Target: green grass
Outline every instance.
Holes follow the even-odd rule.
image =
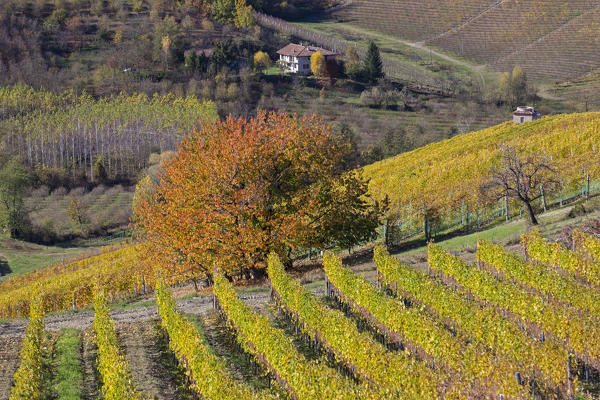
[[[83,376],[80,355],[81,341],[79,335],[79,331],[75,329],[69,328],[61,330],[55,345],[55,375],[53,381],[53,390],[56,394],[55,400],[78,400],[82,398]]]
[[[597,200],[593,200],[584,203],[582,201],[572,204],[561,209],[550,211],[544,214],[538,215],[539,226],[531,226],[527,220],[523,218],[498,225],[489,229],[462,236],[455,237],[438,243],[443,249],[450,251],[458,251],[476,247],[478,240],[483,239],[504,245],[518,243],[522,234],[530,229],[539,229],[542,235],[551,239],[556,237],[562,229],[568,226],[577,226],[589,219],[600,218],[600,208]],[[583,203],[589,211],[586,215],[575,218],[569,218],[568,215],[574,204]],[[423,246],[400,253],[396,255],[410,255],[427,252],[426,246]]]
[[[455,77],[462,79],[468,79],[476,74],[475,72],[466,66],[454,63],[423,50],[405,44],[395,36],[343,23],[335,22],[302,22],[297,24],[306,29],[322,34],[324,33],[333,38],[347,40],[353,42],[358,46],[366,48],[370,40],[374,41],[380,48],[382,53],[403,64],[422,71],[430,76],[441,77],[445,77],[446,71]],[[452,55],[452,57],[462,62],[471,66],[476,65],[471,62]],[[488,81],[493,78],[491,73],[486,73],[484,80]],[[353,39],[358,37],[362,38],[359,42]],[[434,50],[441,53],[438,48]],[[418,60],[414,59],[416,53]]]
[[[0,235],[0,260],[4,261],[0,267],[0,271],[5,275],[0,277],[0,281],[7,279],[9,277],[30,272],[37,269],[77,257],[83,253],[85,249],[79,248],[64,248],[48,246],[41,246],[11,239],[6,235]]]

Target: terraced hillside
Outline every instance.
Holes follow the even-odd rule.
[[[361,26],[394,34],[407,39],[425,43],[502,71],[509,70],[518,64],[532,77],[539,80],[553,80],[577,77],[600,66],[596,40],[600,15],[597,2],[590,0],[574,0],[569,2],[540,0],[448,1],[402,1],[380,0],[374,1],[358,0],[336,12],[338,17]]]
[[[342,9],[337,13],[347,22],[353,22],[364,27],[396,34],[405,38],[417,41],[423,41],[444,33],[470,20],[498,2],[497,0],[460,0],[427,1],[409,0],[402,1],[386,0],[357,0],[350,3],[348,7]]]

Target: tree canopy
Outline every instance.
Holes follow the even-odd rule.
[[[378,46],[374,42],[370,42],[368,49],[367,54],[364,61],[364,72],[367,79],[372,83],[384,77],[383,66]]]
[[[16,238],[22,236],[27,227],[28,223],[27,216],[24,205],[24,198],[31,185],[31,177],[29,173],[17,157],[12,157],[2,166],[0,166],[0,227],[8,230],[11,237]]]
[[[367,183],[356,173],[345,173],[341,167],[350,148],[349,142],[316,117],[298,117],[280,113],[262,114],[249,120],[231,118],[205,125],[201,131],[192,133],[181,145],[177,154],[167,162],[159,183],[154,189],[148,191],[148,181],[142,186],[134,204],[134,219],[137,227],[151,242],[157,260],[173,265],[175,273],[188,274],[190,278],[209,276],[216,262],[229,274],[263,269],[268,254],[273,250],[288,262],[294,249],[335,245],[349,247],[373,238],[381,213],[380,207],[367,196]]]
[[[313,53],[310,58],[311,67],[311,71],[315,76],[319,77],[323,75],[325,67],[325,59],[323,55],[319,52],[318,51],[314,53]]]

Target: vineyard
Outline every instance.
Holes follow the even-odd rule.
[[[477,264],[470,264],[430,243],[428,250],[428,271],[421,271],[398,261],[381,246],[375,249],[376,282],[368,282],[331,253],[325,254],[326,298],[319,298],[290,276],[274,253],[267,260],[273,308],[251,308],[240,298],[224,274],[216,273],[213,291],[215,311],[197,316],[182,314],[163,278],[155,281],[158,316],[156,324],[168,346],[169,360],[181,378],[177,385],[205,399],[454,399],[476,398],[545,399],[589,399],[596,395],[600,377],[600,353],[596,341],[588,339],[600,334],[600,314],[597,308],[600,288],[592,278],[599,270],[600,238],[574,230],[571,248],[544,240],[536,231],[521,236],[525,258],[482,240],[476,251]],[[122,347],[122,331],[112,320],[108,304],[110,289],[106,282],[90,289],[94,310],[93,332],[79,335],[89,344],[82,346],[70,330],[57,335],[46,332],[43,320],[48,298],[33,295],[28,314],[30,319],[21,347],[20,366],[14,372],[9,399],[40,399],[46,396],[49,377],[55,376],[54,395],[71,390],[54,370],[66,361],[65,345],[85,353],[90,342],[94,349],[92,363],[98,372],[84,379],[92,379],[105,399],[141,399],[152,397],[142,389],[146,383],[132,376],[130,346]],[[251,372],[269,383],[258,388],[241,377],[227,358],[217,354],[215,346],[224,346],[248,359]],[[207,337],[209,326],[226,333],[218,343]],[[60,271],[56,267],[37,273],[40,279]],[[13,286],[24,285],[23,278]],[[159,340],[150,345],[162,346]]]
[[[550,160],[556,171],[556,178],[561,184],[555,192],[545,194],[547,204],[551,199],[558,204],[573,193],[585,191],[588,175],[593,182],[600,178],[599,162],[600,150],[597,145],[600,134],[600,113],[584,113],[546,117],[529,124],[517,125],[507,123],[483,130],[462,135],[417,149],[364,167],[364,175],[370,179],[370,191],[377,199],[383,199],[387,196],[390,201],[389,219],[396,225],[408,231],[423,226],[426,216],[433,211],[439,215],[443,224],[455,220],[464,225],[482,222],[498,209],[499,202],[487,198],[480,188],[499,161],[502,153],[500,143],[517,148],[525,154],[542,154]],[[519,209],[520,204],[509,202],[508,213]]]
[[[580,0],[567,2],[535,0],[520,1],[516,0],[423,1],[359,0],[336,11],[334,15],[343,21],[387,33],[418,42],[423,42],[483,64],[487,64],[501,71],[511,70],[514,65],[521,65],[527,74],[538,80],[568,79],[579,76],[598,67],[598,48],[595,43],[598,31],[598,3],[590,0]]]

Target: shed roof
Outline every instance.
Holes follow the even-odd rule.
[[[536,111],[534,107],[526,106],[519,106],[513,113],[513,115],[518,116],[529,116],[534,115],[532,116],[540,115]]]

